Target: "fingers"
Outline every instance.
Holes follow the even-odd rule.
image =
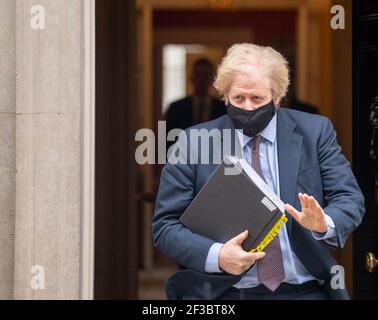
[[[244,271],[250,268],[257,260],[261,259],[265,256],[265,252],[255,252],[251,253],[249,252],[245,252],[245,255],[241,261],[242,261],[242,268]]]
[[[250,257],[249,258],[250,265],[254,264],[257,260],[261,259],[265,256],[265,252],[255,252],[253,253],[248,253],[246,254]]]
[[[288,204],[285,204],[285,209],[292,217],[298,221],[300,220],[301,213],[296,210],[295,208]]]
[[[321,206],[317,203],[316,207],[315,208],[317,214],[319,215],[323,215],[324,213],[324,212]]]
[[[309,202],[309,198],[307,194],[304,194],[300,193],[299,192],[298,197],[301,203],[302,208],[302,212],[304,209],[308,209],[310,206]]]
[[[264,257],[265,256],[265,252],[256,252],[254,253],[249,253],[249,255],[251,255],[253,259],[254,263],[257,259],[258,260]]]
[[[304,194],[300,193],[299,192],[298,197],[301,203],[302,209],[302,210],[304,209],[317,210],[317,208],[321,208],[320,207],[316,199],[312,196],[310,196],[305,193]]]
[[[285,210],[291,215],[298,221],[305,212],[306,216],[307,214],[316,215],[323,214],[323,210],[317,201],[313,196],[310,196],[305,193],[300,193],[299,192],[298,197],[301,203],[302,211],[302,212],[297,211],[294,207],[288,204],[285,204]]]
[[[315,199],[316,203],[314,207],[314,211],[315,210],[317,214],[323,215],[324,213],[323,209]]]
[[[298,197],[301,203],[302,208],[302,212],[298,212],[295,208],[288,204],[285,204],[285,210],[300,224],[304,227],[308,229],[313,231],[324,232],[327,230],[327,227],[324,210],[321,207],[315,198],[306,194],[299,193]]]
[[[245,259],[250,262],[255,262],[253,261],[258,260],[264,257],[265,256],[265,252],[246,252],[245,250]]]
[[[316,199],[312,196],[307,198],[309,198],[309,204],[310,208],[314,211],[315,214],[317,214],[323,211],[322,210],[322,209]]]
[[[241,233],[235,237],[230,240],[230,242],[235,243],[233,244],[241,245],[243,242],[248,236],[248,230],[245,230],[245,231]]]
[[[235,275],[239,275],[246,271],[254,264],[256,260],[260,259],[265,256],[265,253],[263,252],[250,253],[243,250],[241,246],[236,244],[236,241],[240,241],[243,236],[244,232],[243,233],[230,240],[226,244],[222,246],[219,256],[219,267],[226,272]],[[235,243],[230,242],[234,241]]]

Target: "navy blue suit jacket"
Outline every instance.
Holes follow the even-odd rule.
[[[348,160],[341,154],[341,149],[336,140],[336,134],[330,121],[325,117],[279,107],[277,111],[277,133],[279,177],[282,202],[292,204],[297,210],[301,211],[301,207],[297,194],[301,192],[314,196],[325,211],[334,221],[337,233],[338,246],[342,249],[348,237],[361,222],[364,212],[364,198],[352,172]],[[162,172],[152,225],[154,245],[187,269],[179,271],[170,276],[166,283],[166,291],[168,299],[215,299],[240,280],[243,275],[236,276],[225,273],[219,274],[209,274],[203,271],[208,252],[214,241],[198,234],[193,233],[179,222],[179,218],[217,166],[210,157],[210,164],[175,164],[167,163]],[[332,290],[330,283],[332,277],[331,268],[338,263],[330,255],[330,246],[323,241],[315,240],[310,231],[302,227],[288,215],[287,229],[292,249],[310,273],[315,277],[325,281],[325,286],[331,299],[348,299],[348,291],[340,289]],[[199,129],[234,129],[231,119],[226,115],[214,120],[191,127]],[[182,137],[178,140],[190,144],[189,133],[188,138]],[[196,151],[189,147],[187,156]],[[212,154],[212,144],[208,153]]]

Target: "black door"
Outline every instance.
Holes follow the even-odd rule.
[[[361,225],[354,234],[353,242],[354,294],[354,299],[378,299],[378,270],[375,266],[378,255],[378,0],[360,0],[353,2],[353,168],[365,197],[366,213]]]

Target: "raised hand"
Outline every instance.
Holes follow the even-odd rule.
[[[298,196],[301,203],[302,208],[302,212],[297,211],[295,208],[288,204],[285,204],[285,210],[301,225],[309,230],[321,233],[326,232],[328,229],[327,223],[325,218],[325,214],[323,210],[319,204],[313,196],[309,196],[306,194],[299,193]]]

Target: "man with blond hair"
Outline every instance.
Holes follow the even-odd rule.
[[[348,299],[348,293],[342,284],[336,285],[332,280],[334,268],[337,264],[330,254],[330,249],[343,247],[348,237],[360,223],[364,213],[364,199],[347,160],[342,154],[331,122],[325,117],[279,107],[280,100],[286,95],[289,84],[288,63],[282,55],[270,47],[264,47],[251,44],[236,44],[230,48],[219,67],[214,85],[227,105],[227,115],[188,129],[222,130],[227,129],[235,131],[238,152],[246,160],[284,202],[288,221],[279,234],[262,252],[251,253],[244,251],[241,245],[248,236],[247,230],[224,243],[218,243],[201,235],[193,233],[179,222],[179,218],[216,168],[216,164],[168,163],[163,170],[152,224],[154,243],[162,251],[187,269],[171,275],[166,284],[167,297],[171,299]],[[176,144],[190,145],[189,135],[182,135]],[[188,160],[191,152],[200,152],[187,147]],[[217,147],[209,147],[210,154]]]

